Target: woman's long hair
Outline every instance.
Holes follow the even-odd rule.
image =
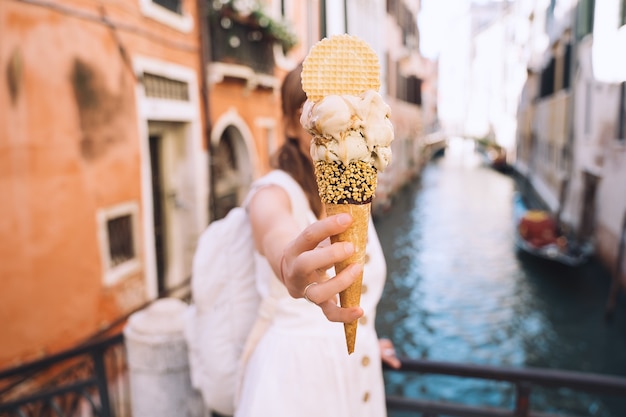
[[[271,162],[272,167],[289,173],[299,184],[307,196],[311,209],[319,219],[322,213],[322,204],[318,192],[315,176],[314,167],[311,158],[302,152],[297,138],[291,138],[287,137],[284,143],[273,156]],[[301,81],[301,77],[302,65],[300,64],[286,75],[281,87],[282,111],[284,126],[286,130],[294,123],[299,123],[299,112],[307,97],[302,88]]]

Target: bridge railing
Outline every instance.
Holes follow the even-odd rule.
[[[0,371],[0,417],[57,416],[131,417],[129,378],[123,333],[117,330],[97,334],[87,342],[75,348],[26,364],[11,369]],[[626,377],[537,368],[516,368],[433,361],[403,358],[401,370],[384,369],[386,373],[409,373],[439,375],[477,379],[508,383],[515,388],[514,408],[510,409],[471,406],[440,401],[423,400],[415,398],[387,396],[387,408],[391,411],[406,411],[413,415],[425,417],[545,417],[549,415],[530,410],[530,396],[532,389],[537,387],[564,388],[591,394],[615,396],[626,399]],[[189,281],[163,295],[189,300]],[[113,324],[113,328],[121,327],[123,319]]]
[[[56,416],[61,417],[87,416],[110,417],[121,417],[130,416],[129,407],[128,384],[126,378],[126,359],[123,344],[123,336],[121,332],[96,342],[90,343],[38,360],[0,372],[0,417]]]
[[[400,370],[394,370],[386,367],[384,372],[396,372],[441,375],[485,380],[509,383],[515,388],[514,409],[470,406],[445,402],[438,402],[405,397],[387,396],[387,410],[401,410],[415,412],[417,416],[428,417],[448,416],[453,417],[541,417],[556,416],[548,414],[530,411],[530,396],[533,387],[554,388],[565,388],[586,393],[626,398],[626,378],[621,377],[579,372],[547,369],[541,368],[518,368],[431,361],[401,358],[402,366]],[[561,413],[558,417],[565,417]]]

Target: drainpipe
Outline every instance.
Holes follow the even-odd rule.
[[[209,223],[213,219],[215,211],[215,203],[214,192],[215,186],[212,171],[214,153],[212,147],[211,139],[212,123],[210,115],[209,90],[208,78],[209,74],[208,67],[211,55],[211,42],[208,24],[208,17],[207,0],[197,0],[197,11],[199,24],[200,48],[199,54],[201,62],[200,67],[201,81],[200,79],[201,97],[202,104],[205,110],[203,116],[205,129],[204,134],[207,148],[208,158],[208,172],[209,180],[208,203],[209,214],[208,219]]]

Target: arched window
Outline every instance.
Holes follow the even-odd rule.
[[[233,132],[235,128],[231,126],[222,133],[218,146],[213,151],[213,155],[211,159],[211,173],[213,180],[214,207],[212,220],[216,220],[225,217],[230,210],[238,205],[239,177],[237,171],[237,162],[234,143]]]
[[[250,158],[250,152],[247,147],[241,131],[237,126],[230,124],[222,132],[217,143],[211,151],[210,163],[212,194],[212,200],[210,217],[211,221],[220,219],[226,216],[231,209],[241,204],[250,186],[253,176],[252,164]]]

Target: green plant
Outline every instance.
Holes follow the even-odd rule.
[[[220,20],[222,26],[227,25],[229,19],[258,31],[263,36],[276,42],[280,43],[285,53],[295,46],[298,42],[297,36],[288,22],[283,20],[278,20],[269,15],[265,9],[262,2],[258,0],[212,0],[209,12],[217,16]]]

